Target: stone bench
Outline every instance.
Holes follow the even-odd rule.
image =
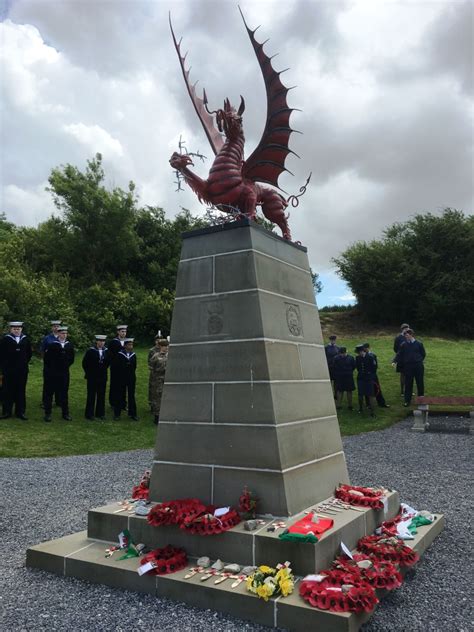
[[[454,406],[470,406],[471,410],[469,416],[471,421],[474,416],[474,397],[466,396],[441,396],[435,397],[419,396],[416,398],[417,410],[412,411],[415,419],[412,429],[413,431],[424,432],[429,429],[429,405]]]

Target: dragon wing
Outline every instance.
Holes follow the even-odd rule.
[[[296,108],[288,108],[287,94],[291,88],[286,88],[280,80],[280,74],[285,71],[276,72],[272,66],[271,59],[263,50],[264,43],[257,42],[254,36],[257,29],[252,31],[248,26],[242,12],[239,7],[240,12],[259,63],[265,84],[267,97],[267,113],[265,127],[259,144],[243,165],[243,176],[253,181],[265,182],[279,188],[278,179],[282,172],[286,171],[292,175],[290,171],[285,168],[285,159],[289,153],[297,154],[288,148],[289,136],[293,131],[289,125],[290,115]]]
[[[189,80],[190,68],[186,70],[185,65],[186,55],[182,56],[180,48],[182,39],[178,43],[173,30],[171,20],[171,15],[169,15],[169,22],[174,44],[179,60],[182,72],[188,92],[196,112],[201,122],[214,154],[218,154],[224,143],[221,135],[215,126],[213,116],[208,113],[205,108],[205,104],[204,100],[197,96],[196,89],[197,82],[191,84]]]

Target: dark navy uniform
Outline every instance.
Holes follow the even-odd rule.
[[[88,349],[83,357],[82,364],[87,382],[87,396],[85,412],[85,417],[89,419],[93,418],[95,409],[95,416],[101,418],[105,418],[105,396],[108,373],[109,361],[109,353],[106,347],[100,349],[95,346]]]
[[[368,355],[370,355],[373,357],[375,364],[375,370],[376,372],[374,378],[374,387],[376,400],[379,407],[388,407],[382,392],[379,379],[377,374],[378,364],[378,360],[376,355],[372,351],[368,351]]]
[[[43,358],[45,353],[46,349],[50,343],[58,340],[58,337],[54,333],[49,333],[42,338],[40,345],[40,353]],[[46,386],[45,367],[43,363],[43,379],[42,402],[42,407],[44,408],[45,397],[46,393]],[[58,393],[55,393],[55,401],[56,405],[60,405]]]
[[[28,365],[32,355],[32,351],[31,344],[27,336],[21,334],[18,338],[11,334],[6,334],[2,339],[0,343],[0,366],[3,376],[3,417],[11,417],[13,410],[14,405],[16,417],[24,418],[26,409],[26,386],[28,375]]]
[[[45,416],[51,416],[53,394],[57,393],[62,411],[63,418],[69,417],[68,391],[70,378],[69,367],[73,364],[75,355],[74,347],[70,341],[66,339],[62,344],[59,340],[55,340],[46,347],[44,358],[45,374]]]
[[[112,340],[108,346],[110,373],[109,400],[109,405],[115,410],[120,404],[120,409],[126,409],[126,400],[125,395],[120,394],[125,392],[120,390],[118,384],[116,368],[116,359],[119,352],[124,349],[124,340],[117,337]]]
[[[117,396],[115,400],[114,411],[114,419],[119,418],[122,408],[122,403],[127,397],[128,401],[128,415],[136,420],[137,414],[137,410],[135,398],[136,374],[137,359],[133,351],[120,350],[116,355],[113,361],[116,381],[116,389]]]
[[[375,383],[374,379],[376,374],[376,362],[371,354],[367,353],[366,356],[358,355],[355,360],[358,373],[357,377],[358,395],[360,400],[365,396],[370,397],[374,397],[375,393]]]
[[[335,356],[333,367],[335,378],[336,392],[351,392],[355,390],[355,385],[353,377],[353,372],[356,366],[356,362],[353,356],[347,354]]]
[[[330,379],[333,383],[335,381],[334,366],[334,361],[335,357],[339,354],[340,348],[335,344],[330,343],[325,346],[325,352],[329,371]]]
[[[401,361],[405,378],[405,390],[404,397],[406,406],[411,402],[413,391],[413,382],[416,381],[418,397],[424,395],[424,360],[426,356],[426,352],[423,343],[415,339],[411,341],[405,339],[398,352],[394,360],[397,364]]]

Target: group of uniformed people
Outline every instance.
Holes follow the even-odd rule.
[[[341,410],[343,396],[346,392],[348,409],[353,411],[352,394],[356,387],[354,382],[353,373],[357,369],[358,412],[363,413],[364,401],[368,408],[371,416],[375,417],[375,408],[376,404],[380,407],[387,408],[389,407],[384,398],[377,373],[378,363],[376,354],[371,351],[369,342],[357,345],[355,349],[356,358],[347,353],[347,348],[336,344],[337,336],[331,335],[329,339],[329,344],[325,346],[325,350],[330,376],[336,401],[336,408]]]
[[[106,335],[96,334],[94,343],[84,354],[82,362],[87,388],[85,415],[86,420],[105,419],[105,406],[106,386],[110,369],[109,403],[113,410],[113,420],[119,420],[123,410],[127,410],[130,419],[138,421],[135,393],[137,358],[133,349],[134,339],[127,336],[127,325],[117,325],[117,336],[106,346]],[[43,361],[43,381],[42,406],[44,410],[44,422],[51,422],[53,398],[62,411],[62,418],[66,421],[71,421],[68,398],[70,379],[70,368],[75,359],[75,350],[68,336],[68,328],[58,320],[52,320],[51,332],[41,340],[40,350]],[[32,355],[32,347],[28,338],[23,332],[23,321],[11,321],[9,325],[9,331],[0,341],[0,369],[2,376],[2,420],[14,416],[26,422],[26,388],[29,366]],[[150,378],[149,401],[155,422],[157,424],[167,358],[168,340],[157,336],[156,345],[150,350],[149,357]]]
[[[346,347],[337,345],[337,335],[331,335],[325,349],[327,362],[337,408],[342,408],[342,400],[345,392],[349,410],[353,410],[352,394],[356,387],[354,382],[353,373],[357,369],[358,412],[363,413],[364,402],[369,410],[372,417],[375,417],[375,405],[385,408],[389,407],[384,398],[377,373],[378,365],[377,356],[371,351],[369,343],[361,343],[355,347],[356,358],[347,353]],[[401,333],[395,338],[394,345],[395,356],[392,363],[400,374],[401,393],[404,397],[404,406],[409,406],[413,395],[413,382],[416,381],[418,396],[424,395],[424,367],[423,362],[426,355],[423,343],[415,339],[413,330],[406,323],[401,325]]]

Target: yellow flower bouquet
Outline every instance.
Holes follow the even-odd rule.
[[[280,595],[284,597],[292,593],[294,586],[294,577],[290,565],[290,561],[283,564],[279,564],[274,568],[264,565],[260,566],[252,575],[247,578],[246,582],[246,586],[248,590],[266,601],[271,597]]]

